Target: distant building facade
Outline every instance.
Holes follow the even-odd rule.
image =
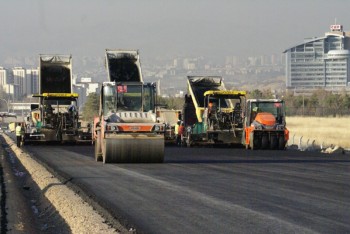
[[[331,25],[331,32],[325,33],[325,36],[305,39],[303,43],[299,44],[284,51],[286,59],[286,85],[287,89],[292,89],[298,92],[309,92],[318,89],[323,89],[333,91],[339,91],[345,89],[350,91],[350,32],[343,32],[343,25]]]
[[[17,89],[15,93],[15,99],[20,99],[27,94],[26,79],[26,72],[24,68],[20,67],[16,67],[12,69],[14,80],[15,89]]]
[[[7,73],[8,73],[7,69],[5,69],[2,67],[0,67],[0,84],[3,89],[5,89],[5,85],[7,84]]]
[[[28,69],[26,70],[26,74],[27,84],[26,82],[27,90],[27,95],[34,94],[40,93],[39,92],[39,69]]]
[[[81,81],[73,85],[73,91],[79,95],[78,101],[78,105],[82,107],[87,100],[87,97],[92,93],[98,93],[99,83],[95,82],[92,82],[92,78],[88,77],[83,77],[79,80]]]
[[[8,96],[10,99],[10,97],[12,98],[18,95],[18,90],[14,84],[14,80],[13,71],[2,67],[0,67],[0,83],[1,87],[5,92]]]
[[[27,69],[20,67],[15,67],[11,69],[6,69],[0,66],[0,86],[5,92],[11,100],[20,100],[26,97],[38,92],[38,69]]]

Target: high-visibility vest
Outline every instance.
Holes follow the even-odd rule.
[[[16,136],[21,136],[22,134],[22,127],[21,126],[17,126],[15,130],[16,134]]]
[[[177,136],[179,128],[179,124],[176,124],[175,127],[174,132]]]

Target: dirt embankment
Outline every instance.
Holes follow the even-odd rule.
[[[32,233],[33,229],[37,233],[118,233],[118,231],[110,226],[103,217],[78,195],[70,189],[57,178],[53,176],[50,172],[36,161],[27,153],[16,146],[10,137],[2,133],[0,139],[5,150],[3,157],[8,157],[4,159],[8,162],[6,174],[4,172],[4,186],[10,190],[6,192],[6,209],[10,207],[13,212],[9,211],[6,218],[7,226],[7,230],[14,233]],[[25,206],[29,207],[30,212],[24,212]],[[16,187],[19,189],[21,194],[13,189]],[[23,218],[26,214],[34,217]],[[15,213],[16,209],[23,212]],[[24,200],[21,202],[15,202],[19,200]],[[23,191],[27,191],[24,196]],[[18,199],[19,195],[22,198]]]

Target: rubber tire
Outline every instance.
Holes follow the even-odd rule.
[[[261,148],[263,149],[267,149],[269,145],[268,136],[265,134],[263,134],[261,140]]]
[[[280,136],[278,139],[278,149],[280,150],[284,150],[285,148],[285,143],[284,136]]]
[[[270,149],[273,150],[277,149],[278,147],[278,141],[277,136],[271,136],[270,143]]]
[[[101,142],[100,131],[97,132],[97,137],[95,143],[95,161],[97,161],[98,162],[103,160],[102,155]]]

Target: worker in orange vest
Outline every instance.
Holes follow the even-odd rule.
[[[184,123],[182,122],[179,127],[178,129],[177,144],[177,145],[181,146],[182,144],[181,145],[182,141],[182,136],[184,132]]]

